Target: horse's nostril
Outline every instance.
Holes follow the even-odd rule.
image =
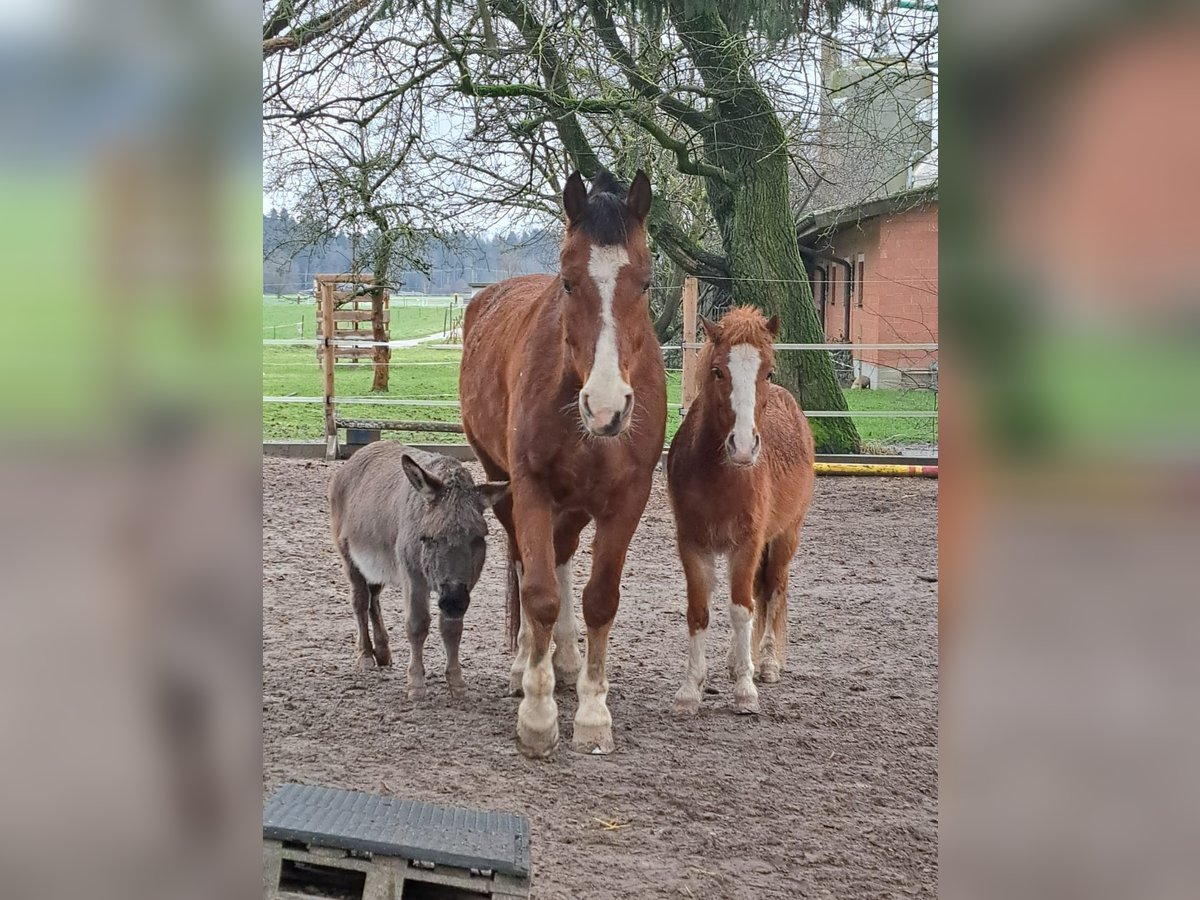
[[[761,439],[760,434],[756,431],[754,434],[753,446],[752,453],[757,453],[760,448],[761,443]]]
[[[621,418],[627,417],[632,408],[634,401],[634,396],[633,392],[629,392],[626,396],[622,412],[621,413]]]
[[[581,402],[584,413],[589,417],[593,416],[592,410],[591,410],[587,395],[581,395]]]

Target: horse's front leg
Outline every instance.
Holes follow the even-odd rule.
[[[553,630],[559,614],[559,593],[556,575],[553,541],[553,517],[549,500],[527,482],[515,483],[513,495],[514,513],[521,556],[521,576],[522,648],[528,647],[528,658],[522,676],[523,697],[518,709],[518,747],[527,757],[540,758],[549,755],[558,743],[557,707],[554,697],[555,677],[550,649]]]
[[[763,540],[746,540],[729,557],[729,575],[731,600],[729,610],[731,629],[730,646],[727,660],[731,678],[734,682],[735,708],[742,713],[759,713],[758,693],[753,681],[754,673],[751,644],[752,619],[754,608],[753,594],[756,574],[763,550]]]
[[[588,635],[586,661],[577,681],[578,707],[575,717],[572,747],[579,752],[605,754],[613,752],[612,720],[607,705],[608,682],[606,672],[606,658],[609,633],[619,605],[620,581],[627,551],[648,495],[647,490],[616,515],[597,520],[593,549],[592,571],[583,595],[583,613]]]

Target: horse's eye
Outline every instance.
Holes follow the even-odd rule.
[[[651,287],[651,283],[649,281],[645,283],[643,288],[643,292],[647,292],[649,291]]]
[[[566,294],[570,294],[572,289],[570,282],[564,279],[563,282],[563,288]]]
[[[772,381],[774,380],[774,370],[770,370],[767,374],[767,380]]]
[[[720,368],[714,366],[711,370],[713,377],[719,380],[723,379],[723,374]]]

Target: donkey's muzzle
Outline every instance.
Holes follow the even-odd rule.
[[[454,582],[444,586],[439,592],[438,601],[439,610],[444,615],[450,618],[460,618],[464,616],[470,601],[469,590],[466,584],[459,582]]]

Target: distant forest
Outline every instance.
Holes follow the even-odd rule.
[[[556,271],[560,236],[544,229],[498,235],[451,234],[441,239],[430,239],[423,251],[425,270],[409,269],[393,276],[398,290],[435,294],[470,293],[469,283],[490,282],[516,275]],[[287,210],[272,209],[263,219],[263,294],[291,294],[312,288],[315,274],[370,270],[364,239],[356,261],[355,242],[351,236],[343,233],[316,243],[306,242],[303,236],[305,230]]]

